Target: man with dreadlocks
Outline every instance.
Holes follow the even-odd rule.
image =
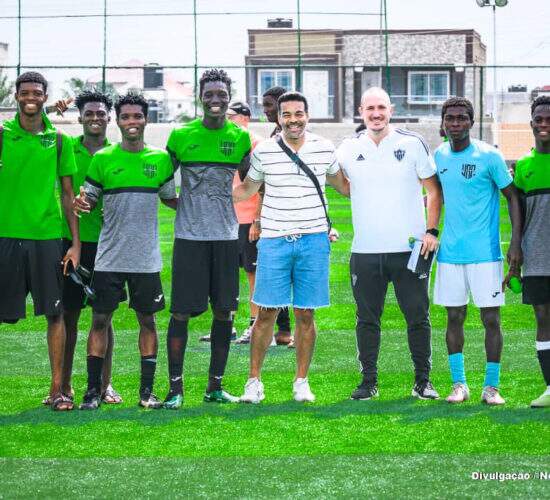
[[[247,168],[251,142],[249,133],[225,118],[231,96],[231,80],[224,70],[212,69],[204,72],[200,80],[200,99],[205,115],[172,131],[167,146],[175,167],[180,167],[181,187],[176,216],[172,274],[171,316],[167,337],[170,389],[165,401],[165,408],[179,409],[183,402],[183,362],[188,336],[188,322],[190,317],[198,316],[207,310],[210,301],[213,317],[210,335],[211,341],[211,354],[208,384],[204,398],[205,402],[225,403],[239,401],[221,388],[230,346],[232,327],[232,311],[237,310],[239,289],[238,223],[232,201],[232,185],[235,169]]]

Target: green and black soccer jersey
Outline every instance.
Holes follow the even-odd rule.
[[[3,123],[3,143],[0,161],[0,237],[37,240],[58,239],[62,237],[62,219],[59,195],[59,176],[72,176],[76,171],[73,149],[70,137],[62,134],[62,152],[58,163],[57,131],[43,113],[44,130],[34,135],[21,127],[18,113],[15,118]]]
[[[85,186],[86,195],[96,201],[103,195],[103,223],[100,234],[95,264],[95,271],[142,273],[160,272],[162,265],[158,234],[158,197],[165,199],[172,199],[176,197],[171,160],[166,151],[148,146],[139,152],[130,152],[122,149],[119,143],[98,151],[93,157],[86,177]]]
[[[72,179],[74,194],[78,196],[81,185],[83,186],[93,156],[89,151],[82,143],[83,136],[71,137],[77,170]],[[80,240],[83,242],[98,243],[102,223],[102,200],[98,200],[98,204],[89,214],[83,213],[79,220],[79,228]],[[72,239],[71,233],[66,220],[64,218],[63,231],[64,238]],[[110,145],[106,139],[105,146]]]
[[[522,246],[524,257],[523,276],[550,276],[550,154],[542,154],[533,149],[530,153],[517,161],[514,182],[518,189],[522,191],[525,197],[526,212],[522,242]]]
[[[180,167],[181,175],[181,187],[175,225],[175,238],[206,241],[223,240],[238,240],[238,224],[232,201],[232,184],[235,171],[242,163],[247,161],[251,146],[250,136],[247,131],[227,120],[221,129],[209,129],[204,126],[201,120],[197,119],[186,124],[180,128],[173,130],[168,140],[167,149]]]

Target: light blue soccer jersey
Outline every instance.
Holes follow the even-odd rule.
[[[470,146],[463,151],[457,153],[452,151],[449,142],[441,144],[435,152],[434,157],[437,168],[437,173],[442,185],[445,211],[443,230],[438,257],[439,262],[458,264],[464,264],[499,261],[503,258],[500,246],[499,219],[499,191],[512,183],[512,179],[502,156],[498,150],[484,142],[472,139]]]

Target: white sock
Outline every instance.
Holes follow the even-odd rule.
[[[550,341],[536,341],[536,350],[539,351],[546,350],[550,350]]]

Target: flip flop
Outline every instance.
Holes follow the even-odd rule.
[[[110,384],[102,395],[102,402],[108,404],[119,404],[123,402],[123,400],[120,394],[115,390],[113,388]]]

